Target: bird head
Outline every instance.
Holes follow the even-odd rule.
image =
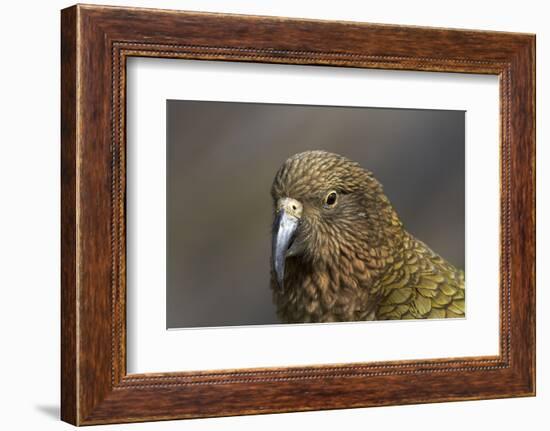
[[[285,276],[285,263],[287,259],[294,258],[327,263],[345,256],[349,259],[357,258],[376,264],[375,260],[388,255],[399,240],[402,225],[390,202],[383,192],[382,187],[369,171],[365,170],[357,163],[337,154],[321,151],[307,151],[294,155],[286,160],[276,174],[271,190],[274,206],[274,219],[272,235],[272,265],[278,284],[282,289]]]

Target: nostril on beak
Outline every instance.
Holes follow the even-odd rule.
[[[303,208],[301,203],[295,199],[289,197],[285,197],[278,200],[276,207],[277,211],[283,210],[287,212],[288,214],[293,216],[297,218],[300,218],[302,214]]]

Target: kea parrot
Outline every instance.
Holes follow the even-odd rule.
[[[287,158],[276,174],[271,189],[274,206],[274,219],[272,231],[271,288],[279,319],[286,323],[333,322],[400,319],[456,318],[465,316],[464,272],[456,268],[407,231],[374,175],[355,162],[340,155],[323,151],[306,151]]]

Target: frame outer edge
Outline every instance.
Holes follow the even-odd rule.
[[[526,143],[527,158],[525,162],[526,182],[528,183],[527,192],[525,197],[526,205],[529,211],[529,222],[526,236],[524,257],[528,255],[528,259],[524,259],[530,277],[529,284],[524,290],[529,307],[527,317],[528,327],[526,331],[528,340],[526,367],[527,388],[526,392],[528,396],[536,396],[536,35],[532,35],[527,38],[526,46],[522,53],[524,56],[521,62],[526,71],[524,78],[526,90],[526,110],[531,115],[524,115]]]
[[[78,72],[78,6],[72,6],[61,11],[61,175],[61,326],[61,395],[60,412],[61,420],[74,425],[79,424],[78,387],[78,335],[77,316],[78,312],[77,287],[77,207],[78,203],[77,170]]]
[[[532,244],[530,244],[531,260],[530,276],[532,277],[529,289],[529,297],[531,309],[529,321],[530,329],[529,334],[531,346],[529,350],[530,358],[529,367],[529,396],[536,396],[536,391],[537,387],[536,382],[536,344],[536,247],[536,154],[536,35],[532,35],[528,40],[527,56],[528,60],[526,62],[529,67],[529,73],[527,77],[527,84],[530,92],[528,96],[528,103],[531,111],[530,122],[527,126],[529,131],[529,144],[530,150],[529,169],[529,179],[531,182],[531,190],[527,198],[529,202],[531,213],[530,221],[531,227],[529,234],[532,239]]]
[[[536,243],[537,239],[536,234],[536,162],[536,76],[536,35],[533,35],[530,45],[530,56],[532,60],[532,72],[531,79],[533,84],[531,97],[532,113],[532,139],[533,151],[531,163],[533,186],[533,190],[531,198],[533,207],[532,210],[533,236],[534,240],[533,247],[533,266],[532,270],[533,284],[533,291],[532,295],[533,307],[533,313],[531,321],[532,327],[532,332],[531,336],[533,341],[533,346],[532,367],[531,376],[533,382],[531,396],[536,396],[537,387],[536,356],[536,265]]]
[[[511,358],[517,385],[522,396],[536,396],[536,300],[535,296],[536,278],[536,195],[535,156],[536,143],[535,130],[535,72],[536,68],[535,35],[525,37],[524,43],[515,51],[511,64],[512,84],[511,138],[513,142],[511,149],[511,181],[513,190],[511,206],[512,241],[511,254],[511,285],[513,299],[511,312],[513,316],[512,341],[514,345]]]

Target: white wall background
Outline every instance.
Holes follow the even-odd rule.
[[[1,105],[0,142],[0,314],[2,345],[0,352],[0,427],[4,429],[69,429],[70,426],[59,421],[59,281],[60,277],[59,124],[59,38],[59,10],[72,3],[53,0],[46,2],[7,2],[3,4],[0,26],[3,53],[0,68],[0,101]],[[537,207],[538,231],[537,318],[538,332],[538,397],[530,398],[271,415],[98,427],[94,429],[201,430],[312,429],[359,428],[383,430],[405,429],[410,430],[464,430],[489,428],[502,430],[545,429],[550,422],[549,319],[544,310],[550,307],[550,296],[544,290],[550,282],[550,271],[543,265],[550,257],[550,230],[543,221],[550,217],[550,195],[544,187],[550,185],[550,151],[547,145],[550,127],[545,119],[550,117],[549,66],[550,38],[549,17],[543,1],[463,1],[450,3],[438,1],[389,1],[385,2],[270,0],[242,1],[235,0],[121,1],[100,3],[150,7],[387,23],[526,32],[537,33],[537,78],[538,203]]]

